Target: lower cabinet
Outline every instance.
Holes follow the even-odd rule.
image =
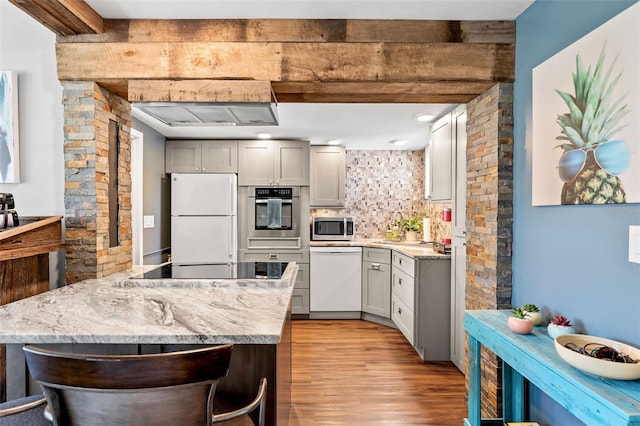
[[[376,315],[383,318],[389,319],[391,312],[391,286],[390,279],[391,275],[390,260],[390,250],[386,249],[368,248],[363,248],[362,277],[362,311],[367,313]]]
[[[309,314],[309,264],[298,264],[298,273],[293,292],[291,304],[292,314]]]
[[[392,255],[392,319],[394,323],[412,345],[423,360],[428,361],[449,361],[450,355],[450,259],[443,256],[437,256],[425,258],[413,258],[393,250]]]
[[[274,251],[270,250],[245,250],[238,250],[238,262],[267,262],[271,261],[282,262],[296,262],[299,268],[292,296],[291,314],[309,314],[309,296],[310,292],[309,287],[310,278],[309,261],[309,250]]]

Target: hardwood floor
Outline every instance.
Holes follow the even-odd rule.
[[[293,348],[293,372],[291,426],[352,425],[429,425],[438,426],[453,425],[460,426],[467,415],[464,377],[451,362],[423,363],[398,330],[361,320],[299,320],[293,322],[292,332]]]

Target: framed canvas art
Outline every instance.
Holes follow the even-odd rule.
[[[0,71],[0,183],[15,183],[19,182],[19,136],[18,113],[17,74],[11,71]]]
[[[640,202],[640,24],[640,2],[610,20],[533,69],[532,184],[532,205],[615,204]]]

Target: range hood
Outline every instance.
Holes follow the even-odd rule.
[[[278,126],[278,119],[275,103],[217,103],[195,102],[136,102],[132,105],[142,112],[172,127],[189,126]]]

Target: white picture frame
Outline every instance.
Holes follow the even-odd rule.
[[[0,71],[0,183],[16,183],[20,182],[19,130],[18,111],[18,84],[17,73],[13,71]]]
[[[575,95],[573,74],[576,73],[578,56],[585,69],[595,70],[602,52],[606,54],[601,67],[606,71],[611,70],[609,83],[619,75],[619,79],[611,91],[611,111],[622,105],[627,104],[628,112],[619,122],[621,129],[616,131],[610,140],[624,140],[624,159],[630,162],[623,172],[612,175],[618,177],[625,194],[624,203],[640,203],[640,77],[640,3],[629,8],[534,68],[532,72],[532,206],[572,204],[601,204],[597,201],[584,203],[566,202],[568,197],[562,196],[565,183],[560,177],[560,173],[567,168],[561,167],[561,158],[566,150],[559,145],[569,142],[556,139],[563,134],[557,116],[570,113],[568,105],[557,91]],[[615,106],[617,99],[622,99],[621,103]]]

